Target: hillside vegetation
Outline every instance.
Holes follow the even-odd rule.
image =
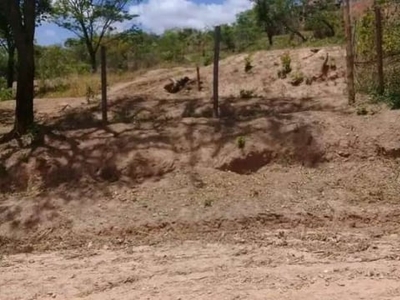
[[[327,0],[324,7],[308,8],[306,16],[300,13],[300,7],[295,6],[290,0],[276,0],[276,4],[285,3],[286,6],[277,6],[273,16],[267,16],[274,19],[274,28],[271,34],[268,25],[268,21],[264,17],[261,6],[239,14],[236,21],[232,25],[222,25],[221,57],[242,53],[251,53],[252,51],[337,44],[343,43],[343,32],[340,9],[333,5],[334,1]],[[102,39],[102,43],[107,47],[107,63],[110,80],[110,84],[120,81],[127,81],[136,75],[138,71],[152,68],[178,66],[206,66],[212,64],[214,34],[213,29],[206,30],[184,29],[168,30],[160,35],[150,34],[135,27],[126,32],[106,34]],[[85,96],[89,89],[98,92],[100,84],[98,75],[91,74],[92,67],[91,62],[84,39],[68,39],[64,44],[45,47],[37,45],[35,46],[37,97],[80,97]],[[7,51],[0,51],[0,75],[7,75]],[[0,82],[3,89],[0,98],[7,99],[13,94],[5,90],[7,80]],[[99,60],[99,53],[96,53],[97,63]],[[290,17],[286,15],[290,11]]]

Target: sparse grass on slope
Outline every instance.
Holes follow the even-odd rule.
[[[100,93],[101,86],[100,81],[100,74],[86,74],[82,75],[74,74],[64,78],[53,82],[51,87],[47,86],[41,87],[38,97],[43,98],[83,97],[87,96],[88,92],[96,94]],[[341,44],[343,41],[340,37],[336,37],[317,40],[311,39],[304,43],[296,39],[290,39],[290,35],[283,35],[274,37],[274,46],[269,46],[266,38],[257,40],[242,51],[234,52],[222,50],[220,56],[220,60],[236,54],[256,51],[261,50],[272,50],[309,47],[318,47]],[[204,58],[200,53],[190,53],[186,56],[184,61],[176,62],[163,62],[146,69],[141,69],[134,72],[108,72],[108,85],[110,86],[118,83],[127,82],[132,80],[143,72],[153,69],[174,67],[179,66],[193,66],[197,64],[204,66],[212,64],[212,52],[209,48]],[[310,33],[303,33],[306,35]]]
[[[43,98],[52,98],[75,97],[85,97],[87,94],[89,89],[96,94],[100,92],[101,88],[100,74],[92,74],[78,75],[76,74],[60,80],[50,87],[46,86],[42,86],[39,93],[38,97]],[[123,73],[109,73],[107,79],[109,85],[111,85],[122,82],[130,81],[138,75],[138,73],[130,72]]]

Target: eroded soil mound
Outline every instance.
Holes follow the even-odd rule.
[[[170,94],[162,89],[170,77],[192,76],[189,68],[151,71],[131,84],[124,85],[122,90],[111,93],[109,105],[109,125],[101,125],[99,107],[95,104],[85,104],[75,99],[65,106],[64,100],[36,101],[37,116],[43,126],[33,135],[0,146],[0,244],[11,251],[16,244],[19,250],[83,247],[88,239],[100,244],[111,237],[114,245],[141,241],[148,242],[183,236],[189,237],[198,231],[205,232],[224,230],[240,231],[252,226],[324,226],[338,219],[364,223],[393,209],[399,193],[398,161],[400,130],[397,112],[373,105],[365,107],[366,115],[357,115],[357,108],[349,108],[340,88],[344,88],[342,51],[339,47],[314,51],[307,49],[290,51],[293,72],[301,71],[304,77],[317,77],[311,84],[291,84],[292,77],[278,78],[281,52],[260,52],[253,55],[253,68],[247,73],[243,70],[245,57],[240,55],[221,61],[220,119],[214,118],[211,100],[211,68],[201,68],[204,90],[190,89],[182,93]],[[5,129],[12,124],[12,104],[2,102],[0,110]],[[331,66],[325,79],[318,79],[327,54],[337,60],[333,71]]]
[[[156,179],[177,169],[204,167],[245,174],[255,172],[271,163],[296,164],[308,167],[316,167],[320,164],[329,161],[373,159],[377,157],[396,157],[398,126],[392,119],[396,112],[384,111],[375,115],[359,116],[344,104],[333,106],[335,98],[255,98],[251,99],[231,98],[221,99],[221,118],[215,119],[205,112],[213,111],[209,101],[201,99],[164,99],[155,100],[144,97],[120,98],[112,103],[110,108],[113,117],[110,125],[102,127],[96,107],[69,109],[65,114],[47,120],[40,134],[40,141],[32,147],[21,140],[2,145],[2,192],[25,191],[36,185],[43,191],[71,184],[75,185],[102,182],[122,182],[135,184],[146,179]]]

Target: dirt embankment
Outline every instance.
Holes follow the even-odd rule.
[[[212,118],[211,91],[212,67],[201,68],[202,91],[194,84],[172,94],[164,89],[170,78],[195,77],[195,70],[182,68],[152,71],[131,83],[121,85],[111,90],[109,126],[101,125],[98,103],[87,105],[83,99],[36,100],[37,117],[44,126],[36,128],[26,137],[0,146],[0,299],[7,299],[260,299],[268,297],[279,299],[400,299],[398,263],[400,209],[398,203],[399,187],[400,126],[398,112],[374,105],[349,108],[343,96],[345,85],[343,51],[339,48],[290,50],[291,72],[282,76],[281,51],[253,53],[250,71],[245,71],[246,55],[234,56],[221,62],[221,78],[220,119]],[[13,102],[0,103],[1,133],[12,126]]]
[[[163,89],[170,77],[194,76],[194,70],[179,68],[171,70],[153,71],[111,93],[110,106],[110,125],[101,126],[98,105],[82,104],[78,98],[66,106],[64,100],[37,101],[38,116],[45,127],[27,137],[1,146],[0,188],[2,192],[0,211],[2,245],[8,249],[49,249],[84,245],[87,239],[102,242],[104,237],[124,235],[128,244],[136,239],[148,241],[162,234],[173,236],[214,229],[243,230],[235,224],[291,224],[309,224],[313,226],[328,226],[332,220],[352,220],[353,216],[365,220],[373,218],[388,220],[386,212],[395,206],[398,192],[398,158],[400,151],[398,113],[375,106],[367,106],[359,116],[357,108],[348,108],[342,94],[344,87],[343,68],[343,51],[339,48],[290,50],[292,72],[284,78],[278,74],[282,67],[280,57],[284,52],[257,52],[252,57],[252,69],[245,73],[245,55],[240,55],[221,61],[221,79],[220,120],[212,117],[210,67],[200,69],[204,88],[199,92],[195,87],[170,95]],[[0,107],[5,127],[11,123],[11,105],[7,103]],[[269,218],[278,215],[273,223],[262,221]],[[302,75],[305,81],[293,84]]]

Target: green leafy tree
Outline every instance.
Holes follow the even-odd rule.
[[[273,37],[277,34],[278,22],[276,15],[275,17],[275,12],[272,7],[273,3],[267,0],[255,0],[255,5],[254,10],[256,14],[257,20],[258,25],[264,30],[267,35],[270,47],[273,45]]]
[[[305,20],[305,29],[312,30],[314,33],[314,37],[319,38],[332,37],[336,35],[338,30],[341,26],[342,16],[339,8],[335,0],[322,0],[311,4],[304,2],[304,11],[303,16]]]
[[[272,44],[272,39],[275,34],[276,36],[276,29],[282,28],[286,31],[293,35],[298,36],[304,43],[307,39],[300,31],[301,24],[300,24],[302,5],[298,1],[292,0],[250,0],[255,3],[255,10],[257,15],[257,19],[260,25],[263,26],[268,36],[270,44]]]
[[[221,44],[225,46],[226,50],[233,52],[235,52],[236,49],[235,36],[234,30],[232,26],[227,25],[223,25],[222,27],[221,25]]]
[[[257,18],[256,11],[253,9],[240,13],[237,17],[237,21],[232,25],[233,34],[235,38],[236,51],[243,51],[251,47],[257,43],[257,41],[261,40],[264,34],[263,32],[263,28],[259,26]]]
[[[159,44],[160,37],[154,34],[149,34],[137,28],[134,27],[129,30],[121,33],[118,36],[118,40],[122,40],[129,46],[129,50],[126,54],[127,60],[127,68],[135,70],[154,66],[161,62]],[[110,51],[113,52],[114,43],[110,43],[108,52],[110,57]]]
[[[6,88],[7,86],[7,81],[4,79],[4,83],[2,80],[3,78],[6,78],[7,65],[7,61],[8,59],[6,51],[4,49],[0,48],[0,77],[4,77],[2,78],[0,78],[0,82],[2,82],[3,83],[0,88]]]
[[[74,72],[76,67],[78,64],[73,58],[69,50],[70,49],[63,48],[59,46],[53,45],[55,46],[41,47],[41,49],[36,51],[40,53],[36,55],[36,60],[37,64],[36,73],[40,79],[44,80],[51,79],[59,79],[68,75]],[[57,66],[56,68],[53,66]]]
[[[17,86],[15,120],[14,128],[10,136],[13,137],[17,135],[26,133],[34,121],[33,101],[34,95],[34,77],[35,73],[34,50],[34,45],[35,27],[40,18],[45,12],[49,10],[50,3],[46,0],[0,0],[0,11],[2,11],[6,21],[9,25],[15,41],[15,45],[17,49],[18,57],[17,71],[18,75],[17,80],[18,84]]]
[[[161,52],[162,58],[167,61],[174,62],[182,62],[184,59],[184,52],[185,44],[182,39],[183,35],[180,34],[178,30],[166,30],[159,40],[159,48]]]
[[[4,49],[7,54],[7,69],[6,73],[7,83],[7,87],[10,88],[12,87],[14,79],[15,63],[15,54],[16,48],[14,38],[11,27],[4,13],[6,11],[2,10],[4,11],[0,11],[0,46]]]
[[[117,36],[105,37],[104,40],[104,44],[107,45],[107,68],[112,70],[123,71],[127,71],[128,67],[129,54],[131,47],[130,43],[124,39],[120,38],[117,34]]]
[[[90,69],[90,58],[88,54],[87,48],[84,40],[80,39],[72,38],[68,38],[64,43],[64,47],[68,49],[70,52],[73,59],[89,66]]]
[[[58,25],[72,32],[82,40],[84,41],[90,58],[90,62],[93,72],[96,72],[98,67],[96,55],[104,37],[108,32],[113,30],[116,23],[132,20],[136,15],[129,14],[126,10],[126,5],[132,1],[126,0],[56,0],[53,7],[52,16],[53,21]]]

